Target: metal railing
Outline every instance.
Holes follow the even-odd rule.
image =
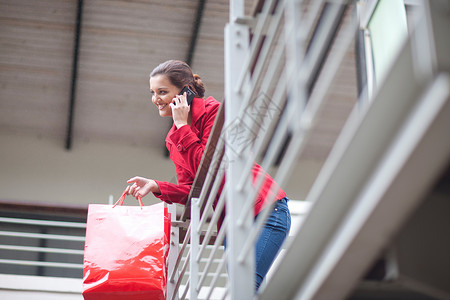
[[[354,1],[338,0],[329,1],[265,0],[253,21],[243,14],[243,0],[231,0],[230,5],[230,20],[225,29],[225,119],[221,128],[215,133],[216,151],[208,150],[208,164],[202,165],[204,178],[195,184],[196,194],[190,196],[189,218],[183,219],[188,229],[170,280],[174,287],[170,292],[171,299],[252,299],[254,295],[254,244],[271,210],[271,205],[261,212],[256,222],[253,221],[253,203],[263,182],[262,176],[252,185],[249,179],[255,160],[283,187],[288,181],[299,158],[304,152],[315,125],[320,119],[319,114],[329,97],[328,93],[347,55],[352,49],[360,25],[353,17]],[[396,133],[402,142],[402,132],[425,132],[429,129],[414,127],[407,119],[408,114],[415,119],[419,113],[414,112],[415,103],[424,101],[418,95],[427,94],[427,86],[436,81],[442,93],[434,103],[423,104],[444,110],[449,85],[445,76],[437,79],[433,73],[433,42],[424,34],[428,25],[422,25],[417,36],[410,38],[399,59],[393,63],[394,70],[386,87],[379,83],[380,95],[369,94],[380,98],[372,107],[357,96],[366,97],[366,91],[358,91],[355,83],[354,107],[323,169],[308,196],[308,200],[316,201],[298,235],[292,237],[286,256],[277,269],[279,276],[270,277],[258,296],[262,299],[294,299],[328,299],[327,283],[333,289],[333,283],[327,279],[344,280],[333,267],[335,262],[343,271],[353,252],[361,255],[362,248],[373,253],[383,246],[381,242],[372,248],[362,245],[352,248],[354,240],[343,234],[366,226],[361,214],[354,216],[352,208],[364,210],[357,201],[371,200],[357,198],[365,193],[365,185],[372,187],[371,176],[376,178],[376,165],[386,168],[385,173],[394,172],[381,158],[390,154],[389,148],[402,148],[404,156],[415,148],[407,149],[394,140]],[[355,282],[357,275],[347,274],[339,292],[339,300],[343,298]],[[371,215],[381,219],[388,204],[382,203],[383,195],[377,195],[380,209],[375,205]],[[226,205],[226,215],[218,232],[214,232],[214,226],[222,215]],[[389,221],[378,225],[391,225],[390,230],[398,229],[399,222]],[[225,171],[227,180],[219,198],[217,196]],[[226,235],[227,246],[222,255],[216,252],[221,246]],[[300,252],[305,258],[300,266],[294,266]],[[344,257],[339,261],[333,261],[339,258],[329,252],[331,248]],[[373,257],[367,255],[362,261],[367,267]],[[347,222],[347,214],[358,220],[357,224]],[[398,86],[392,87],[394,80],[406,86],[405,90]],[[415,199],[403,205],[408,209],[415,205]],[[445,151],[440,151],[439,162],[444,162]],[[359,275],[365,271],[360,265],[355,268]],[[427,47],[421,49],[417,43],[419,38]],[[314,241],[304,243],[305,238],[315,236]],[[348,168],[355,161],[359,162],[358,168]],[[225,283],[215,284],[220,277],[226,279]],[[211,251],[207,256],[203,250],[211,246]],[[430,120],[430,125],[438,117],[437,112]],[[378,136],[376,146],[369,142]],[[350,249],[347,254],[343,249],[344,243]],[[205,284],[206,276],[212,277],[212,281]],[[425,22],[432,23],[432,17],[428,15]],[[214,210],[210,207],[217,199],[217,205]],[[430,174],[436,174],[440,169],[436,167]],[[404,210],[399,210],[398,215],[404,217]],[[366,144],[373,145],[370,150],[365,149]],[[382,115],[390,109],[390,115]],[[446,60],[441,58],[444,68]]]
[[[335,27],[341,23],[349,1],[286,1],[266,0],[256,18],[256,22],[248,22],[248,17],[243,15],[243,1],[230,1],[230,21],[225,30],[226,76],[225,117],[224,124],[216,138],[216,151],[208,154],[211,159],[209,169],[202,183],[196,183],[202,190],[194,197],[190,197],[190,214],[190,220],[186,219],[187,232],[177,259],[173,259],[175,271],[169,274],[170,299],[211,299],[215,289],[221,289],[218,298],[249,299],[254,295],[254,275],[253,246],[271,210],[270,205],[262,212],[256,223],[253,223],[253,203],[263,182],[263,177],[252,187],[249,180],[253,163],[258,160],[265,171],[275,174],[274,179],[281,186],[286,183],[305,144],[305,140],[316,120],[316,116],[323,103],[326,91],[354,37],[355,24],[351,23],[344,26],[341,50],[334,53],[330,63],[325,66],[329,74],[311,94],[311,87],[315,84],[314,79],[324,62],[330,44],[336,35]],[[226,204],[227,213],[218,232],[214,230],[217,222],[223,213]],[[220,197],[216,198],[225,172],[227,173],[227,180]],[[285,139],[289,139],[284,156],[278,161]],[[228,274],[226,284],[216,285],[217,279],[223,277]],[[227,235],[227,250],[223,251],[223,238]],[[212,276],[212,281],[205,285],[206,276]],[[212,248],[209,254],[205,255],[204,250],[208,247]],[[316,26],[321,14],[324,21]],[[212,204],[216,199],[218,205],[212,210]],[[268,199],[268,203],[272,203],[274,199]],[[203,265],[199,264],[203,260],[207,262]],[[249,36],[250,30],[252,34],[251,42]],[[216,253],[219,249],[223,254]]]
[[[2,265],[1,273],[6,274],[14,274],[48,276],[82,278],[84,243],[84,236],[86,224],[79,222],[53,221],[46,220],[4,217],[0,217],[1,230],[0,231],[0,250],[1,254],[0,265]]]

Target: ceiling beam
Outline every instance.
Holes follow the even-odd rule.
[[[198,39],[198,35],[202,21],[203,13],[206,2],[206,0],[199,0],[198,3],[196,15],[194,23],[190,42],[189,47],[186,58],[186,63],[190,65],[192,64],[192,61],[194,56],[196,44]]]
[[[72,146],[73,128],[74,118],[74,114],[76,95],[76,90],[78,75],[79,48],[80,42],[81,30],[82,16],[83,4],[83,0],[78,0],[77,11],[76,23],[74,39],[73,57],[72,70],[72,79],[70,96],[69,111],[67,129],[65,146],[66,150],[70,150]]]

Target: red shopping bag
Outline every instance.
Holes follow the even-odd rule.
[[[164,203],[148,206],[136,206],[122,206],[124,195],[122,195],[119,206],[89,204],[88,213],[84,257],[83,284],[83,297],[87,300],[96,300],[103,299],[114,300],[125,299],[129,300],[140,299],[165,299],[166,293],[167,266],[166,260],[169,249],[170,227],[170,218]]]

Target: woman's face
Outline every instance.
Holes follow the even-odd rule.
[[[160,116],[165,117],[172,116],[172,112],[171,108],[169,104],[172,102],[174,97],[179,93],[179,89],[171,83],[167,76],[163,75],[157,75],[150,78],[149,82],[150,86],[150,91],[152,95],[152,101],[157,107],[159,111]]]

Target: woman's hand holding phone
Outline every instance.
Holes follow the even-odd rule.
[[[187,102],[187,96],[185,91],[182,95],[177,95],[172,99],[172,103],[170,103],[170,106],[172,111],[172,115],[174,122],[174,123],[177,128],[177,129],[183,126],[188,124],[188,122],[190,107]]]

